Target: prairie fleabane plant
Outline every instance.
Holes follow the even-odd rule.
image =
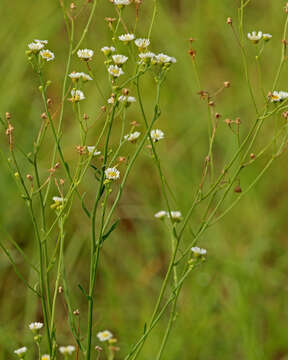
[[[13,352],[20,358],[34,359],[36,354],[41,359],[104,359],[113,360],[120,349],[112,331],[96,329],[95,313],[97,309],[95,289],[99,280],[98,273],[99,261],[107,243],[117,231],[119,220],[117,210],[137,159],[147,152],[159,175],[165,209],[151,209],[151,217],[162,222],[171,241],[171,256],[152,313],[139,337],[121,357],[126,360],[139,358],[147,338],[153,336],[153,330],[168,311],[169,319],[155,358],[161,360],[176,317],[177,301],[184,283],[207,260],[207,250],[197,246],[206,230],[226,215],[261,178],[275,160],[287,149],[287,109],[288,93],[277,88],[286,57],[286,39],[282,42],[281,60],[273,83],[269,84],[270,92],[265,94],[260,60],[273,40],[272,35],[261,31],[246,32],[243,26],[244,11],[250,1],[241,1],[238,11],[238,25],[234,25],[233,19],[228,17],[226,26],[231,28],[241,52],[246,84],[256,116],[249,124],[242,125],[240,114],[235,114],[235,119],[224,119],[236,144],[227,163],[215,158],[214,144],[222,117],[217,110],[217,97],[225,91],[229,97],[230,82],[226,81],[215,91],[204,90],[199,75],[194,40],[190,39],[189,53],[199,89],[199,95],[208,109],[209,141],[198,185],[186,195],[192,198],[190,208],[180,209],[177,205],[177,197],[164,173],[158,151],[168,134],[158,128],[158,120],[165,111],[161,105],[161,92],[170,71],[179,71],[176,54],[167,55],[155,46],[151,35],[157,12],[157,0],[151,5],[153,14],[149,29],[138,29],[138,16],[142,1],[122,0],[111,1],[115,17],[106,19],[111,36],[105,47],[98,44],[92,49],[83,46],[97,7],[97,1],[83,1],[83,7],[90,7],[90,13],[86,25],[80,34],[74,34],[78,14],[75,4],[67,6],[60,0],[69,41],[69,47],[61,96],[54,110],[52,105],[56,98],[51,89],[53,79],[47,79],[46,69],[58,61],[56,52],[48,48],[48,40],[35,40],[28,44],[27,57],[32,70],[37,76],[39,95],[42,99],[41,122],[32,150],[23,150],[17,131],[17,121],[8,111],[1,121],[8,143],[8,165],[30,214],[38,247],[36,266],[16,243],[17,249],[38,277],[38,282],[34,287],[22,274],[7,249],[1,245],[20,279],[41,303],[41,313],[39,322],[30,323],[29,327],[33,334],[34,348],[21,347]],[[90,228],[90,262],[86,269],[89,280],[87,286],[79,284],[77,289],[71,287],[66,272],[66,229],[73,213],[82,211]],[[79,136],[79,143],[68,144],[75,149],[73,161],[69,159],[64,147],[66,111],[72,109]],[[247,53],[250,49],[247,40],[257,49],[256,61],[259,79],[257,90],[262,96],[260,105],[256,102],[255,89],[251,84]],[[85,112],[85,101],[98,92],[102,102],[97,105],[101,110],[97,120],[98,126],[95,136],[95,126]],[[268,160],[260,171],[244,189],[241,185],[241,174],[262,158]],[[154,79],[150,91],[155,94],[153,110],[146,106],[141,83],[148,77]],[[67,311],[67,322],[72,335],[65,339],[69,345],[63,345],[63,336],[58,330],[63,311]],[[267,143],[258,141],[267,122],[275,118],[275,126]],[[74,300],[76,291],[86,300],[87,310],[83,314],[76,310]],[[126,20],[125,11],[130,7],[136,10],[136,21],[133,25]],[[102,70],[94,69],[93,58],[103,56]],[[105,88],[98,81],[98,71],[105,72],[107,80]],[[197,208],[202,210],[202,220],[195,224],[192,218]],[[41,150],[47,141],[51,151],[47,157]],[[82,191],[88,178],[94,188]],[[138,117],[129,123],[131,108]],[[288,16],[284,27],[283,40],[287,37]],[[75,70],[71,67],[72,59],[77,65]],[[60,296],[65,305],[58,306]],[[234,192],[238,197],[231,199],[230,195]],[[43,168],[43,157],[47,162]]]

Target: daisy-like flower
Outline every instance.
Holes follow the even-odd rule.
[[[80,78],[81,79],[84,81],[89,81],[93,80],[91,76],[83,72],[73,72],[69,74],[69,76],[72,80],[76,80],[77,82]]]
[[[124,136],[124,139],[132,143],[135,143],[139,137],[140,137],[141,133],[137,131],[134,132],[129,134],[128,134]]]
[[[261,40],[263,35],[262,31],[257,31],[259,32],[253,31],[251,32],[253,33],[248,33],[248,39],[255,43],[256,44]]]
[[[182,213],[179,211],[171,211],[171,219],[176,222],[180,222],[182,219]],[[170,215],[169,212],[167,212],[167,215],[170,219]]]
[[[64,202],[64,198],[62,197],[55,196],[52,198],[55,203],[63,203]]]
[[[279,94],[282,101],[288,98],[288,92],[282,91],[280,91]]]
[[[38,52],[45,47],[44,46],[42,43],[38,42],[34,41],[36,42],[33,42],[29,44],[28,43],[28,47],[31,51],[35,52]]]
[[[124,42],[127,43],[134,40],[135,38],[134,34],[132,34],[126,33],[128,34],[124,34],[119,36],[119,40]]]
[[[159,54],[155,56],[155,61],[156,63],[161,65],[168,64],[176,63],[177,62],[176,58],[172,57],[162,53]]]
[[[45,354],[41,356],[41,360],[50,360],[50,355],[46,354]]]
[[[94,51],[90,49],[86,49],[88,48],[84,49],[80,49],[77,51],[77,55],[79,58],[84,60],[87,61],[91,60],[94,54]]]
[[[72,355],[72,354],[75,350],[75,346],[69,345],[67,346],[60,346],[59,349],[60,353],[64,355]]]
[[[115,64],[118,65],[123,65],[128,59],[128,57],[123,55],[113,55],[112,58]]]
[[[132,96],[126,96],[122,95],[120,96],[119,96],[118,100],[120,100],[118,101],[127,104],[125,105],[130,105],[132,103],[136,102],[136,98]]]
[[[86,82],[87,81],[92,81],[93,79],[91,76],[83,72],[81,72],[81,75],[82,81]]]
[[[85,99],[85,97],[84,93],[80,90],[72,89],[71,94],[72,96],[71,101],[74,102],[78,102]]]
[[[104,54],[105,56],[109,56],[110,55],[114,52],[116,51],[115,47],[111,46],[112,47],[104,46],[106,47],[102,47],[101,50]]]
[[[44,40],[34,39],[34,42],[44,44],[42,45],[47,45],[48,44],[48,40]]]
[[[167,212],[163,210],[162,210],[158,211],[158,212],[154,214],[154,217],[158,219],[165,219],[163,218],[167,217]]]
[[[107,341],[113,338],[113,334],[108,330],[103,330],[105,331],[98,332],[97,336],[100,341],[103,342]]]
[[[33,331],[35,331],[39,330],[43,327],[43,323],[39,322],[34,322],[29,324],[29,329]]]
[[[207,250],[202,248],[196,247],[192,247],[191,250],[192,251],[194,255],[199,256],[203,256],[207,254]]]
[[[107,168],[105,171],[105,173],[106,179],[111,180],[116,180],[120,178],[120,171],[115,167],[111,168]]]
[[[126,6],[131,4],[131,0],[113,0],[113,4],[119,6],[119,7]]]
[[[96,156],[101,154],[101,151],[96,150],[96,147],[94,146],[87,146],[88,153],[91,154],[93,153],[93,156]]]
[[[138,50],[143,50],[147,48],[150,44],[150,40],[149,39],[139,38],[140,39],[136,39],[135,42],[136,46],[140,49]]]
[[[153,129],[155,130],[151,130],[150,135],[151,137],[153,142],[157,142],[163,139],[164,139],[164,132],[159,129]]]
[[[111,96],[107,101],[108,104],[114,104],[115,102],[115,97]]]
[[[25,355],[27,351],[27,347],[23,346],[25,347],[22,347],[18,349],[14,350],[14,353],[20,357],[18,358],[24,358]]]
[[[150,62],[154,57],[155,59],[155,54],[152,52],[143,52],[139,54],[139,56],[141,60],[142,61],[146,63]]]
[[[108,72],[114,77],[119,77],[124,74],[123,70],[119,67],[116,65],[110,65],[108,68]]]
[[[40,51],[40,56],[45,60],[48,62],[49,61],[54,60],[55,56],[53,52],[47,49],[44,49]]]
[[[272,35],[268,33],[264,34],[263,33],[263,37],[262,35],[264,41],[266,41],[266,42],[272,39]]]
[[[280,102],[288,98],[288,93],[283,91],[274,91],[271,96],[270,99],[271,102]]]

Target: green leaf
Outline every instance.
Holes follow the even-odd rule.
[[[102,236],[101,243],[103,243],[110,235],[116,228],[118,225],[120,221],[120,219],[117,219],[112,225],[110,229],[109,229],[107,233]]]

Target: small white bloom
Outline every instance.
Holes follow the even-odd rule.
[[[79,80],[81,77],[81,72],[73,72],[69,74],[69,77],[73,80]]]
[[[25,346],[20,348],[15,350],[14,349],[14,353],[20,357],[21,358],[23,358],[27,351],[27,346],[26,348]]]
[[[282,91],[280,91],[279,94],[282,101],[288,98],[288,92]]]
[[[114,77],[119,77],[124,74],[123,70],[119,67],[116,65],[110,65],[108,68],[108,72]]]
[[[176,58],[166,55],[167,54],[165,54],[161,53],[157,55],[156,54],[155,59],[156,63],[163,65],[163,64],[176,63]]]
[[[202,256],[207,254],[207,250],[202,248],[196,247],[192,247],[191,250],[194,254],[200,256],[198,255],[202,255]]]
[[[112,58],[115,64],[117,65],[121,65],[125,63],[128,59],[129,58],[123,55],[113,55]]]
[[[131,1],[132,0],[113,0],[113,4],[119,6],[123,6],[130,5]]]
[[[162,219],[166,217],[167,216],[167,212],[163,210],[161,210],[154,214],[154,217],[158,219]]]
[[[84,93],[80,90],[72,89],[71,93],[72,97],[71,101],[74,102],[78,102],[85,99],[85,97]]]
[[[179,211],[171,211],[171,217],[173,221],[178,222],[182,220],[182,213]],[[167,215],[170,219],[170,215],[168,211]]]
[[[34,42],[44,44],[42,45],[47,45],[48,44],[48,40],[44,40],[34,39]]]
[[[112,53],[116,51],[115,47],[111,46],[112,47],[104,46],[106,47],[102,47],[101,50],[104,54],[106,56],[108,56]]]
[[[43,327],[43,323],[39,322],[33,322],[35,323],[30,323],[29,326],[30,330],[39,330]],[[54,201],[54,198],[53,199]]]
[[[131,142],[131,143],[135,143],[139,137],[140,137],[141,133],[137,131],[134,132],[129,134],[128,134],[124,136],[124,139]]]
[[[102,342],[104,342],[110,340],[113,336],[113,334],[108,330],[104,330],[106,331],[102,331],[97,334],[98,339]]]
[[[274,91],[271,96],[270,99],[271,102],[279,102],[284,100],[288,98],[288,92],[281,91],[277,92],[279,91]]]
[[[92,81],[93,79],[91,76],[83,72],[81,72],[81,77],[84,82],[87,81]]]
[[[94,146],[87,146],[87,149],[90,154],[93,153],[93,156],[96,156],[101,154],[101,151],[96,150],[96,147]]]
[[[248,39],[254,42],[254,43],[258,43],[262,38],[263,34],[260,30],[258,33],[255,31],[251,32],[253,33],[248,33]]]
[[[121,95],[121,97],[120,95],[118,99],[120,103],[121,102],[124,103],[128,104],[126,103],[130,104],[136,102],[136,98],[131,96],[127,96]]]
[[[270,41],[268,40],[272,39],[272,35],[268,33],[264,34],[263,35],[263,40],[266,41]]]
[[[127,42],[134,40],[135,38],[134,34],[130,34],[128,33],[126,34],[120,35],[119,38],[120,41]]]
[[[64,355],[72,355],[72,354],[75,350],[75,346],[69,345],[67,346],[60,346],[59,349],[60,353]]]
[[[61,203],[64,202],[64,198],[62,197],[54,196],[53,199],[53,201],[57,203]]]
[[[120,171],[115,167],[111,168],[107,168],[105,171],[105,173],[106,179],[111,180],[115,180],[120,178]]]
[[[155,130],[151,130],[150,135],[152,139],[153,142],[158,142],[160,140],[164,139],[164,132],[159,129],[153,129]]]
[[[140,59],[144,62],[148,62],[152,60],[154,58],[155,58],[156,55],[152,52],[141,52],[143,53],[139,53],[139,55]]]
[[[150,40],[149,39],[139,38],[140,39],[136,39],[135,42],[136,46],[140,49],[142,50],[147,48],[150,44]]]
[[[94,54],[94,51],[90,49],[79,49],[77,52],[77,56],[81,59],[85,60],[86,61],[91,60]]]
[[[45,354],[41,356],[41,360],[50,360],[50,355],[46,354]]]
[[[33,42],[29,44],[28,43],[28,48],[32,51],[37,52],[44,48],[44,45],[42,43],[38,42]]]
[[[55,56],[53,52],[47,49],[42,50],[40,52],[40,56],[47,61],[49,61],[54,60]]]
[[[114,104],[115,100],[116,99],[112,96],[113,97],[110,97],[107,101],[108,104]]]

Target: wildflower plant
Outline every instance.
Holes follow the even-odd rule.
[[[14,263],[18,276],[25,281],[28,290],[33,292],[41,304],[43,322],[30,323],[29,327],[33,333],[40,359],[70,358],[76,354],[77,358],[92,360],[100,354],[102,343],[107,345],[107,359],[114,359],[117,348],[113,345],[116,340],[110,330],[100,331],[95,329],[95,289],[98,279],[97,273],[103,249],[118,227],[117,210],[131,172],[138,158],[144,151],[147,145],[159,176],[164,206],[162,210],[151,208],[151,218],[163,220],[159,224],[167,229],[167,237],[171,239],[171,249],[170,260],[151,315],[139,337],[122,357],[126,360],[138,359],[148,337],[153,336],[153,330],[165,313],[169,312],[169,320],[155,359],[160,360],[163,356],[175,319],[178,298],[184,283],[203,263],[207,256],[207,250],[196,246],[208,229],[227,214],[260,179],[275,160],[287,149],[287,120],[279,122],[268,143],[254,154],[255,144],[266,121],[286,112],[288,93],[277,88],[283,65],[286,58],[286,44],[283,42],[281,61],[269,93],[263,96],[261,108],[256,102],[249,74],[246,45],[249,40],[261,47],[255,61],[259,64],[259,57],[265,55],[266,43],[273,36],[262,31],[245,34],[243,26],[244,10],[249,3],[242,0],[239,9],[239,25],[235,27],[231,18],[227,22],[234,34],[241,50],[246,84],[256,116],[250,127],[241,131],[241,118],[224,120],[238,144],[228,163],[224,164],[219,171],[214,162],[214,146],[221,117],[216,111],[218,95],[230,88],[230,82],[225,82],[216,92],[204,91],[199,78],[196,53],[191,44],[189,52],[199,87],[199,94],[209,111],[209,137],[208,148],[198,186],[189,194],[192,198],[189,208],[179,210],[172,207],[171,190],[162,168],[157,148],[173,133],[168,135],[158,128],[159,119],[164,110],[161,105],[161,91],[170,72],[178,65],[175,57],[163,53],[153,42],[151,35],[157,7],[157,0],[147,38],[140,37],[137,28],[126,22],[125,11],[128,6],[139,6],[139,2],[127,0],[111,0],[117,23],[109,21],[111,36],[107,46],[93,45],[93,49],[82,47],[96,9],[97,1],[93,0],[90,15],[78,41],[74,40],[76,16],[60,1],[65,20],[70,47],[68,53],[61,98],[56,113],[51,110],[49,92],[51,81],[46,78],[46,68],[57,61],[57,54],[47,48],[48,40],[35,40],[28,44],[27,57],[32,69],[37,76],[39,95],[42,99],[42,123],[38,130],[33,149],[27,155],[18,145],[17,122],[9,112],[1,120],[8,142],[8,165],[30,214],[38,246],[38,266],[32,265],[39,277],[39,287],[34,287],[21,276]],[[78,313],[73,308],[71,293],[65,270],[65,251],[66,235],[65,228],[69,222],[74,202],[82,210],[86,220],[90,225],[90,242],[89,287],[78,286],[87,302],[87,313],[79,319],[85,334],[79,332]],[[92,95],[88,88],[83,91],[86,82],[94,84],[102,99],[102,128],[97,137],[91,137],[84,102]],[[69,105],[72,109],[76,122],[79,127],[79,144],[70,144],[76,149],[78,160],[76,165],[70,165],[63,146],[65,110]],[[56,304],[59,294],[63,294],[68,314],[68,323],[72,335],[68,346],[60,346]],[[269,160],[245,189],[240,187],[241,173],[265,155],[269,153]],[[146,109],[142,91],[142,79],[149,76],[153,79],[155,98],[152,114]],[[47,165],[50,174],[44,179],[45,169],[39,168],[39,157],[40,151],[49,134],[53,137],[52,154]],[[103,71],[107,74],[107,90],[100,89],[93,65],[94,56],[103,56]],[[92,168],[96,183],[94,189],[92,207],[79,186],[89,175]],[[134,130],[138,123],[127,123],[130,106],[138,109],[137,119],[142,125],[141,131]],[[205,207],[201,222],[192,230],[192,216],[200,205]],[[31,170],[30,174],[23,174],[18,155],[23,155]],[[71,69],[72,57],[86,67],[86,72]],[[23,347],[13,352],[20,358],[26,358],[27,348]],[[123,162],[122,151],[125,146],[129,147],[129,158]],[[226,200],[232,191],[238,194],[236,199],[227,204]],[[122,125],[120,133],[115,133],[115,124],[120,121]],[[288,15],[282,39],[286,38]],[[48,245],[54,238],[53,250]],[[118,142],[112,143],[116,134]],[[259,91],[263,93],[262,82]],[[147,29],[138,29],[142,33]]]

